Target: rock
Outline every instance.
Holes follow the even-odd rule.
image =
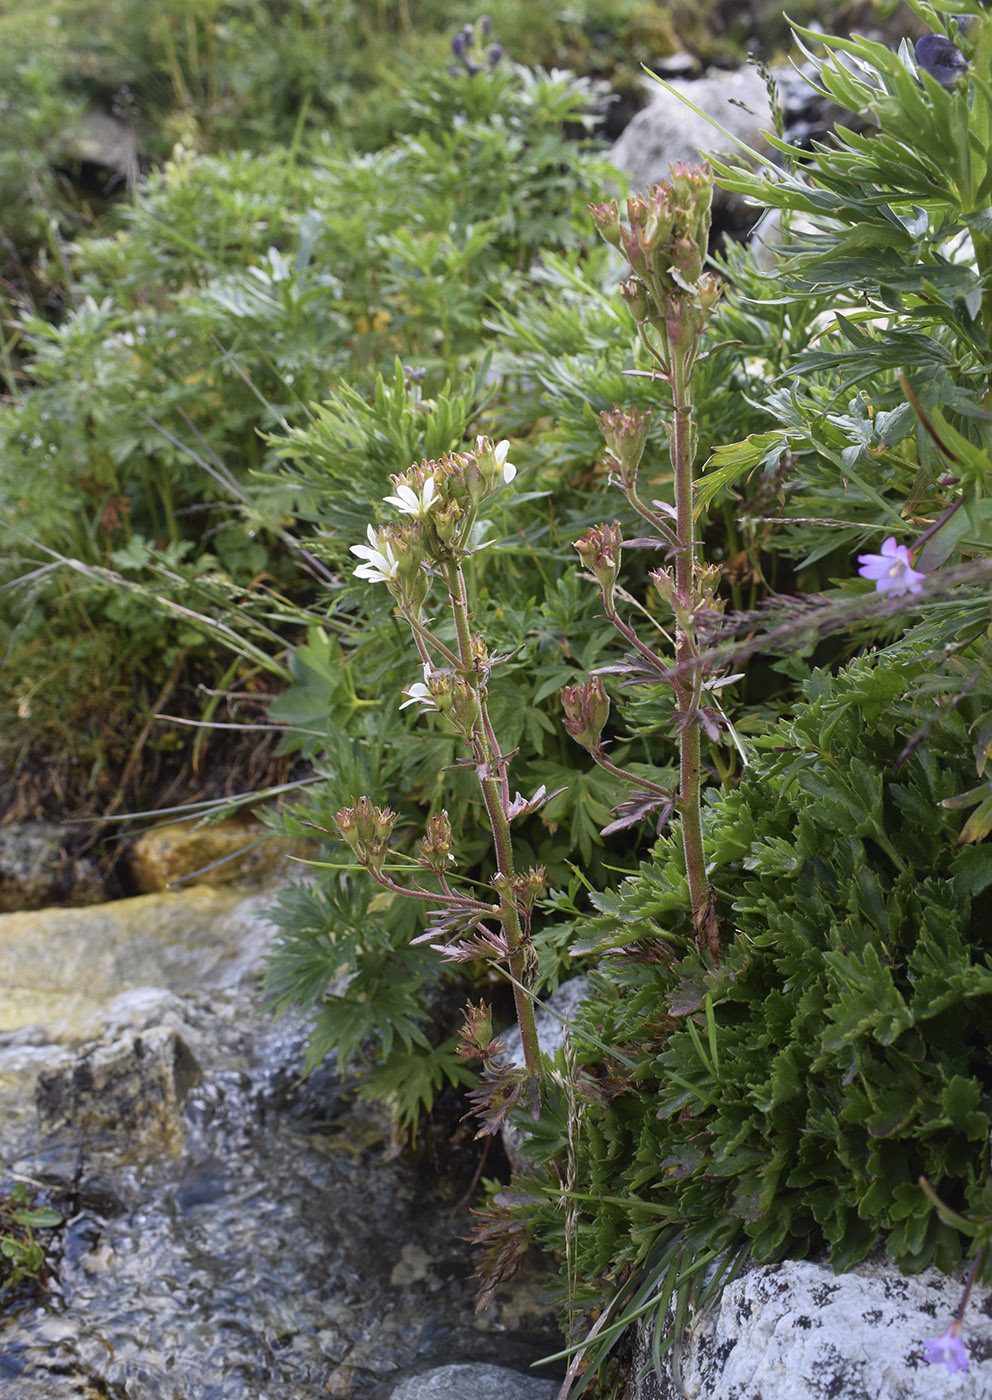
[[[163,891],[172,886],[248,884],[255,885],[268,878],[289,853],[299,850],[300,843],[274,836],[268,828],[258,822],[235,817],[207,826],[179,822],[153,828],[137,838],[131,850],[129,861],[131,873],[138,890],[144,893]]]
[[[534,1012],[539,1044],[542,1052],[552,1056],[564,1046],[567,1029],[579,1006],[590,994],[590,985],[587,978],[578,975],[561,984]],[[506,1063],[523,1064],[522,1042],[519,1028],[515,1025],[500,1036],[504,1047],[501,1059]]]
[[[199,1064],[180,1035],[171,1028],[159,1027],[106,1044],[97,1042],[85,1047],[72,1060],[38,1075],[36,1101],[42,1135],[69,1128],[82,1134],[87,1142],[110,1135],[127,1134],[128,1153],[151,1142],[159,1152],[162,1147],[179,1147],[184,1136],[183,1105],[191,1088],[202,1079]]]
[[[133,898],[81,909],[51,909],[0,914],[0,1033],[44,1023],[51,1039],[87,1039],[97,1033],[106,1003],[124,990],[153,987],[191,994],[210,987],[233,986],[256,970],[273,931],[263,917],[273,898],[271,890],[247,897],[242,890],[199,888]]]
[[[580,1004],[590,994],[590,985],[586,977],[576,976],[561,984],[534,1013],[541,1052],[552,1056],[564,1046],[568,1026]],[[507,1123],[501,1131],[501,1140],[513,1170],[522,1174],[530,1169],[520,1150],[524,1134]],[[504,1046],[501,1062],[516,1065],[524,1064],[522,1041],[518,1025],[499,1036]]]
[[[390,1400],[553,1400],[559,1388],[555,1381],[533,1378],[500,1366],[476,1364],[454,1364],[435,1369],[403,1382],[391,1393]]]
[[[680,1358],[681,1390],[668,1372],[660,1384],[653,1374],[633,1384],[630,1400],[818,1400],[974,1400],[992,1395],[992,1292],[973,1293],[965,1316],[964,1337],[971,1358],[967,1372],[952,1374],[943,1366],[928,1364],[922,1342],[940,1336],[950,1324],[960,1304],[966,1271],[948,1277],[932,1269],[908,1278],[882,1261],[865,1261],[846,1274],[836,1275],[826,1266],[802,1260],[756,1267],[731,1283],[713,1309],[689,1330]],[[641,1332],[633,1372],[635,1378],[650,1360],[650,1336]]]
[[[10,824],[0,828],[0,913],[56,905],[78,906],[92,904],[104,898],[103,881],[96,858],[90,854],[76,855],[72,851],[81,844],[80,827],[50,823]]]
[[[83,115],[81,119],[63,138],[64,154],[71,159],[88,162],[131,180],[137,172],[138,160],[138,148],[136,134],[131,124],[109,113],[93,109]]]
[[[703,153],[721,154],[736,153],[739,148],[704,117],[697,115],[677,94],[683,95],[746,144],[769,156],[772,149],[765,144],[762,133],[774,129],[766,84],[755,68],[745,68],[733,73],[715,72],[699,80],[672,79],[672,93],[656,82],[649,82],[650,103],[635,116],[608,154],[616,168],[630,174],[633,188],[639,190],[668,179],[670,162],[700,163]]]

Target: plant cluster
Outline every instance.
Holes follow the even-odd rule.
[[[453,77],[442,71],[418,99],[434,115],[417,132],[363,158],[325,138],[293,153],[201,157],[183,149],[142,187],[115,237],[83,240],[72,251],[75,305],[57,325],[27,312],[18,319],[22,390],[0,413],[0,506],[7,529],[0,617],[6,730],[17,739],[12,769],[36,746],[77,754],[77,766],[109,781],[148,726],[148,713],[196,682],[264,691],[291,679],[281,660],[288,631],[324,618],[319,596],[333,575],[287,526],[333,537],[317,554],[347,555],[347,542],[333,540],[336,521],[301,483],[339,443],[329,424],[336,410],[313,407],[332,388],[346,416],[366,407],[363,386],[400,358],[411,365],[410,405],[425,375],[440,389],[450,374],[477,374],[490,339],[483,318],[497,294],[509,305],[540,247],[561,252],[581,244],[574,217],[582,187],[605,176],[596,159],[564,130],[588,119],[589,87],[569,78],[511,70]],[[223,638],[240,656],[228,680],[210,656],[216,615],[224,614],[244,639]],[[297,474],[279,466],[296,429],[319,444]]]
[[[0,1191],[0,1293],[10,1292],[25,1284],[36,1286],[44,1285],[48,1275],[48,1257],[44,1235],[40,1236],[37,1232],[53,1230],[63,1224],[63,1216],[51,1207],[37,1205],[37,1192],[31,1189],[31,1183],[13,1177]]]
[[[633,269],[621,292],[665,423],[665,495],[646,500],[641,481],[650,425],[644,410],[615,407],[599,415],[610,475],[639,531],[595,524],[574,545],[626,654],[562,691],[565,728],[626,791],[612,828],[661,812],[673,822],[646,863],[613,894],[599,888],[572,954],[592,957],[597,994],[572,1030],[577,1050],[548,1073],[535,1052],[530,1000],[540,983],[531,948],[544,872],[516,873],[509,822],[546,799],[510,799],[509,754],[487,712],[489,674],[503,660],[487,645],[485,612],[470,607],[463,569],[486,539],[474,516],[510,446],[480,437],[475,449],[395,473],[388,504],[409,521],[369,528],[357,577],[386,585],[419,650],[424,680],[406,684],[407,700],[446,718],[468,750],[497,853],[488,893],[452,884],[453,830],[445,812],[432,817],[416,855],[399,856],[395,814],[367,790],[335,814],[338,835],[383,889],[430,905],[425,935],[446,958],[503,967],[514,990],[526,1065],[501,1066],[486,1011],[468,1007],[462,1049],[485,1066],[474,1101],[485,1134],[515,1116],[536,1171],[509,1211],[500,1206],[482,1229],[492,1279],[505,1276],[522,1243],[521,1216],[568,1261],[567,1303],[607,1309],[584,1352],[593,1370],[631,1321],[649,1312],[682,1318],[707,1265],[706,1296],[743,1263],[826,1249],[835,1268],[847,1268],[881,1241],[900,1268],[955,1267],[972,1235],[979,1240],[974,1276],[983,1274],[984,1236],[969,1224],[990,1216],[990,1087],[983,1063],[991,966],[987,936],[992,865],[981,841],[989,829],[986,485],[989,345],[983,218],[992,91],[983,77],[992,24],[976,11],[971,25],[951,26],[941,5],[916,5],[942,42],[893,51],[866,40],[827,39],[822,90],[877,127],[868,133],[842,130],[805,161],[774,137],[784,165],[751,170],[715,164],[724,183],[783,211],[787,240],[770,287],[731,255],[727,320],[711,322],[720,288],[704,265],[709,196],[706,172],[673,170],[671,183],[626,202],[592,206],[596,227]],[[714,449],[700,474],[693,373],[710,337],[740,325],[765,377],[776,353],[755,332],[782,309],[805,332],[763,405],[772,426]],[[790,718],[752,727],[733,785],[702,803],[702,738],[719,745],[731,726],[714,695],[743,677],[720,670],[791,650],[779,665],[793,680],[809,674],[799,654],[840,631],[872,655],[808,677]],[[773,551],[846,586],[725,616],[730,557],[715,541],[720,498],[736,489],[754,564]],[[667,783],[616,764],[604,740],[611,676],[653,713],[651,733],[674,732],[679,766]],[[642,604],[620,579],[623,552],[649,549],[666,560],[640,580],[654,591]],[[453,618],[445,633],[421,613],[435,579]],[[958,1364],[958,1346],[930,1343],[930,1359]],[[909,606],[920,618],[900,637]]]
[[[67,636],[126,635],[125,662],[183,667],[221,641],[236,657],[221,688],[274,680],[281,751],[312,766],[309,795],[267,818],[285,830],[324,838],[311,880],[282,894],[268,979],[271,1002],[314,1009],[309,1064],[334,1051],[410,1132],[445,1085],[468,1089],[484,1135],[510,1120],[524,1129],[532,1173],[479,1227],[491,1287],[533,1236],[561,1250],[576,1354],[572,1377],[589,1383],[631,1320],[657,1316],[659,1353],[699,1304],[745,1261],[825,1250],[844,1269],[881,1241],[900,1268],[953,1267],[971,1247],[974,1280],[988,1276],[992,1089],[982,1056],[988,1038],[992,705],[988,588],[992,234],[989,229],[992,19],[978,0],[911,0],[917,48],[797,31],[822,91],[854,119],[805,155],[772,135],[773,158],[711,165],[721,183],[780,216],[781,242],[768,273],[753,248],[707,253],[712,171],[694,166],[630,201],[604,199],[605,170],[565,133],[589,118],[589,86],[514,66],[487,22],[458,23],[434,74],[409,76],[397,138],[355,147],[299,132],[286,153],[201,157],[187,146],[141,188],[116,237],[79,242],[72,267],[81,298],[60,325],[22,318],[31,381],[0,416],[6,452],[0,495],[23,554],[8,574],[10,703],[42,715],[84,688],[66,659],[60,689],[27,681],[28,660]],[[539,1051],[532,1005],[579,966],[597,987],[554,1064]],[[928,1349],[932,1361],[966,1364],[960,1317]],[[505,1064],[498,1032],[516,1017],[525,1063]]]

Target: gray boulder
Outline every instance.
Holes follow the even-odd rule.
[[[163,1145],[179,1147],[184,1131],[182,1109],[190,1089],[202,1078],[199,1064],[180,1035],[173,1028],[161,1026],[107,1044],[95,1043],[84,1048],[77,1056],[39,1075],[35,1094],[42,1133],[68,1128],[81,1132],[87,1139],[125,1135],[130,1152],[146,1140],[160,1150]]]
[[[945,1366],[929,1364],[922,1342],[937,1339],[951,1324],[961,1300],[966,1271],[948,1277],[931,1268],[914,1277],[903,1276],[883,1260],[870,1260],[839,1276],[821,1264],[801,1260],[756,1267],[729,1285],[714,1309],[689,1329],[680,1358],[681,1390],[669,1371],[660,1384],[652,1374],[634,1382],[630,1400],[976,1400],[992,1398],[992,1292],[973,1292],[965,1315],[963,1336],[969,1355],[968,1370],[951,1374]],[[642,1332],[634,1377],[650,1362],[650,1336]]]
[[[559,1389],[556,1381],[530,1377],[506,1368],[492,1365],[464,1363],[440,1367],[403,1382],[392,1392],[390,1400],[553,1400]]]
[[[78,828],[54,823],[10,824],[0,828],[0,912],[36,909],[52,905],[75,906],[93,904],[104,898],[103,881],[98,862],[94,854],[74,854],[80,840]]]
[[[636,115],[608,153],[614,166],[630,175],[633,188],[639,190],[668,179],[670,162],[700,163],[704,153],[725,155],[737,151],[736,144],[681,100],[683,96],[726,128],[733,136],[769,157],[772,149],[764,142],[763,133],[774,129],[766,84],[754,68],[745,68],[735,72],[715,72],[699,80],[672,79],[670,90],[651,80],[649,104]]]

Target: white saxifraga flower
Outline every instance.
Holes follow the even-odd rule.
[[[379,538],[371,524],[367,529],[368,545],[356,545],[350,547],[350,551],[365,560],[354,572],[355,577],[377,582],[390,582],[395,576],[399,566],[388,540]]]
[[[408,698],[402,702],[399,708],[403,709],[412,704],[420,704],[424,710],[436,710],[436,705],[429,689],[428,683],[433,672],[430,663],[425,663],[423,667],[424,680],[413,683],[405,688],[403,692]]]
[[[434,477],[427,477],[419,494],[412,486],[404,482],[399,482],[396,487],[396,494],[385,496],[385,502],[394,506],[402,513],[417,518],[425,518],[437,499]]]
[[[509,441],[504,439],[493,446],[492,451],[493,458],[501,469],[504,483],[509,484],[515,477],[517,470],[516,466],[506,460],[510,446]],[[483,435],[477,438],[476,450],[481,453],[485,451],[487,440]]]

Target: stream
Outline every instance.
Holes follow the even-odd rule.
[[[67,1216],[48,1293],[17,1293],[0,1316],[0,1397],[6,1400],[84,1396],[153,1400],[386,1400],[403,1378],[456,1361],[490,1362],[524,1371],[560,1344],[537,1264],[519,1276],[486,1314],[475,1316],[470,1246],[473,1154],[397,1151],[383,1110],[357,1101],[329,1062],[301,1078],[307,1023],[296,1015],[275,1022],[258,1011],[258,966],[272,930],[264,923],[265,896],[219,895],[219,903],[189,891],[185,921],[175,912],[185,893],[146,896],[86,909],[0,915],[0,1158],[15,1173],[46,1186],[38,1200],[51,1200]],[[148,1122],[130,1100],[120,1124],[89,1090],[95,1043],[147,1058],[155,1043],[181,1048],[191,1084],[170,1119],[158,1103]],[[54,1076],[77,1110],[55,1125],[41,1084]],[[157,923],[161,901],[168,901],[168,933]],[[60,998],[45,979],[66,983]],[[531,1375],[561,1375],[544,1366]]]

